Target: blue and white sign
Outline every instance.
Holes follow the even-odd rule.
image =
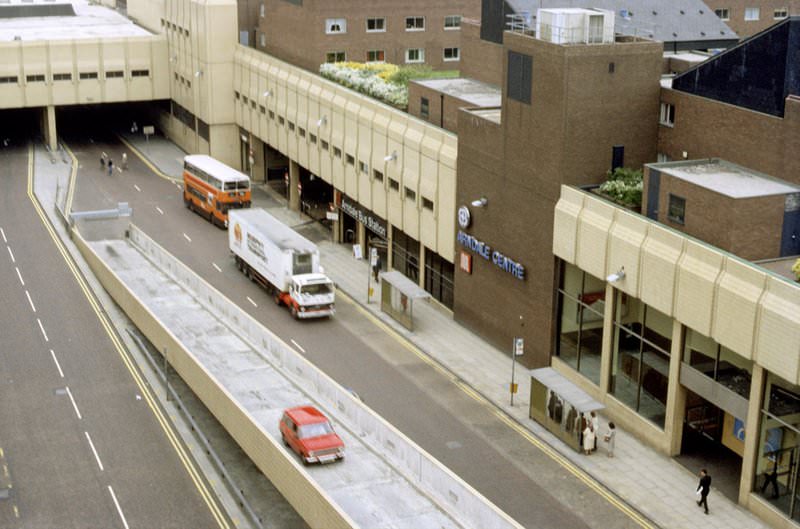
[[[521,280],[525,280],[525,270],[524,266],[515,261],[496,250],[492,250],[491,246],[469,234],[459,230],[457,234],[457,240],[460,245],[487,260],[492,262],[496,266],[506,272]]]

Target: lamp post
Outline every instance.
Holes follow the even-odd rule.
[[[520,336],[514,338],[514,342],[512,348],[512,365],[510,391],[510,404],[513,408],[514,402],[514,394],[517,393],[518,387],[517,383],[515,381],[515,372],[516,356],[522,356],[524,351],[524,338]],[[520,334],[523,334],[522,330],[524,329],[524,319],[522,315],[519,316],[520,326]]]

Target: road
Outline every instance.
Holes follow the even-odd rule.
[[[19,146],[0,149],[0,300],[0,433],[0,455],[3,486],[11,486],[7,499],[0,499],[0,528],[80,528],[91,527],[208,528],[229,526],[226,518],[211,513],[216,504],[184,458],[183,453],[137,381],[138,373],[120,351],[62,256],[28,193],[28,148]]]
[[[249,281],[236,269],[227,247],[227,233],[183,207],[181,186],[152,173],[137,157],[129,155],[129,170],[109,176],[99,169],[100,151],[115,152],[117,160],[125,148],[118,143],[86,142],[76,135],[66,141],[82,164],[75,196],[74,210],[103,209],[125,200],[134,208],[134,222],[174,255],[344,386],[355,389],[366,403],[524,526],[533,528],[638,527],[628,516],[544,454],[496,413],[495,409],[471,397],[461,387],[371,321],[356,306],[340,297],[334,319],[298,322],[291,319],[285,309],[275,306],[268,294]],[[255,203],[277,205],[265,193],[254,192]]]

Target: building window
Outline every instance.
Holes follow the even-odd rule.
[[[53,81],[71,81],[72,79],[72,74],[70,73],[55,73],[57,74],[53,74]]]
[[[425,58],[424,49],[416,48],[414,49],[407,49],[406,52],[405,63],[420,63],[424,62]]]
[[[457,47],[453,47],[451,48],[444,48],[443,55],[443,61],[460,61],[460,49]]]
[[[135,70],[131,70],[131,77],[149,77],[150,73],[148,69],[139,69]]]
[[[292,121],[288,122],[288,129],[293,132],[295,129],[295,125]]]
[[[685,223],[685,209],[686,199],[669,193],[669,198],[667,215],[668,219],[679,224],[684,225]]]
[[[753,490],[781,512],[788,516],[797,515],[796,500],[792,497],[800,484],[800,476],[796,471],[799,450],[796,441],[800,436],[800,430],[796,419],[800,411],[800,387],[793,384],[772,373],[768,373],[763,396],[760,417],[759,447],[756,452],[757,467]]]
[[[603,337],[603,326],[606,282],[583,271],[574,265],[562,261],[560,273],[560,285],[558,291],[558,333],[559,339],[556,345],[556,355],[564,362],[596,384],[600,383],[601,352]]]
[[[261,48],[266,47],[266,34],[262,32],[259,36],[260,46]]]
[[[268,116],[270,120],[274,120],[275,119],[275,115],[274,111],[270,110],[268,110]]]
[[[395,191],[399,191],[400,187],[399,182],[393,178],[389,178],[389,185],[391,189]]]
[[[367,18],[366,23],[366,32],[386,32],[386,24],[385,26],[386,19],[383,17],[375,17],[371,18]]]
[[[730,10],[727,8],[721,8],[719,9],[715,9],[715,13],[721,20],[725,21],[729,21],[730,19]]]
[[[259,110],[261,114],[266,114],[266,109],[265,105],[259,105]]]
[[[675,120],[675,109],[674,105],[667,103],[662,102],[660,106],[660,112],[659,123],[666,126],[673,127]]]
[[[455,30],[460,29],[461,19],[461,15],[452,15],[450,16],[446,16],[444,20],[444,30]]]
[[[321,140],[320,143],[321,147],[323,150],[327,150],[329,149],[329,145],[327,141],[323,140]]]
[[[105,74],[106,79],[117,78],[123,78],[124,76],[124,71],[118,70],[114,71],[106,71]]]
[[[364,174],[368,174],[369,173],[369,169],[368,164],[362,161],[359,161],[359,171]]]
[[[508,55],[507,88],[507,96],[511,99],[527,104],[531,104],[532,66],[532,57],[528,55],[515,52],[509,50]]]
[[[384,50],[368,50],[366,60],[368,62],[384,62],[385,59]]]
[[[313,134],[309,134],[309,142],[312,144],[316,144],[317,142],[317,136]]]
[[[346,163],[349,165],[353,166],[355,163],[355,159],[353,155],[348,154],[347,153],[345,157],[346,159]]]
[[[779,8],[774,10],[773,19],[778,20],[784,19],[788,17],[788,8]]]
[[[668,383],[672,328],[673,322],[670,317],[634,298],[615,290],[616,302],[613,325],[614,335],[612,346],[613,356],[610,385],[612,394],[619,400],[661,428],[664,428]]]
[[[300,127],[298,127],[298,134],[301,138],[305,138],[306,134],[306,130],[304,128]]]
[[[259,14],[260,18],[265,18],[265,4],[262,2],[260,5],[259,10]]]
[[[14,84],[18,83],[18,76],[0,76],[0,84]]]
[[[252,110],[255,110],[257,106],[257,104],[255,100],[250,100],[250,105]],[[189,87],[191,87],[191,81],[186,80]]]
[[[240,94],[238,91],[234,91],[235,100],[240,100],[241,95]],[[178,78],[178,74],[176,73],[175,72],[175,76],[176,80]]]
[[[745,12],[744,19],[746,21],[758,21],[760,17],[760,8],[756,7],[751,7],[749,8],[745,8]]]
[[[414,201],[416,201],[416,192],[408,187],[404,187],[404,190],[405,198]]]
[[[384,177],[383,173],[377,170],[373,170],[373,177],[376,181],[381,182],[383,182],[384,178]]]
[[[424,31],[425,27],[425,18],[422,16],[413,16],[411,17],[406,17],[406,31]]]
[[[33,75],[27,75],[26,78],[26,82],[30,83],[37,82],[45,82],[46,78],[45,75],[41,74],[37,74]]]
[[[325,28],[327,34],[339,34],[346,33],[346,19],[342,18],[337,18],[333,19],[326,19]]]
[[[427,119],[429,116],[429,102],[428,98],[422,97],[420,99],[420,116]]]
[[[419,277],[419,256],[420,246],[418,241],[407,235],[397,228],[392,227],[392,267],[397,270],[416,283],[418,283]]]
[[[431,200],[423,196],[422,199],[422,204],[423,208],[432,211],[434,210],[434,202]]]
[[[334,146],[333,149],[333,153],[336,158],[341,158],[342,154],[342,152],[340,148]]]
[[[744,399],[749,399],[753,362],[737,354],[708,337],[687,327],[684,340],[683,359],[684,363],[737,394]]]
[[[447,307],[452,309],[453,305],[453,287],[454,265],[443,258],[432,250],[427,248],[425,250],[425,290],[431,294],[433,298],[438,300]]]
[[[670,156],[664,153],[657,153],[657,163],[669,162],[671,160]]]
[[[284,117],[280,116],[278,116],[278,121],[279,125],[283,126],[285,124],[285,120]]]
[[[346,53],[343,51],[334,51],[326,53],[326,62],[329,63],[343,62],[346,61]]]

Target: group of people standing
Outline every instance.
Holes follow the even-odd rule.
[[[113,160],[103,151],[100,158],[101,169],[105,169],[107,168],[109,176],[113,175],[114,164]],[[119,169],[121,171],[127,169],[127,154],[123,152],[122,157],[122,163]]]
[[[588,455],[597,450],[597,438],[599,434],[600,422],[596,413],[592,411],[584,429],[582,433],[583,434],[582,445],[584,454]],[[609,422],[606,432],[603,436],[603,440],[606,444],[608,458],[614,456],[616,429],[614,422]]]

